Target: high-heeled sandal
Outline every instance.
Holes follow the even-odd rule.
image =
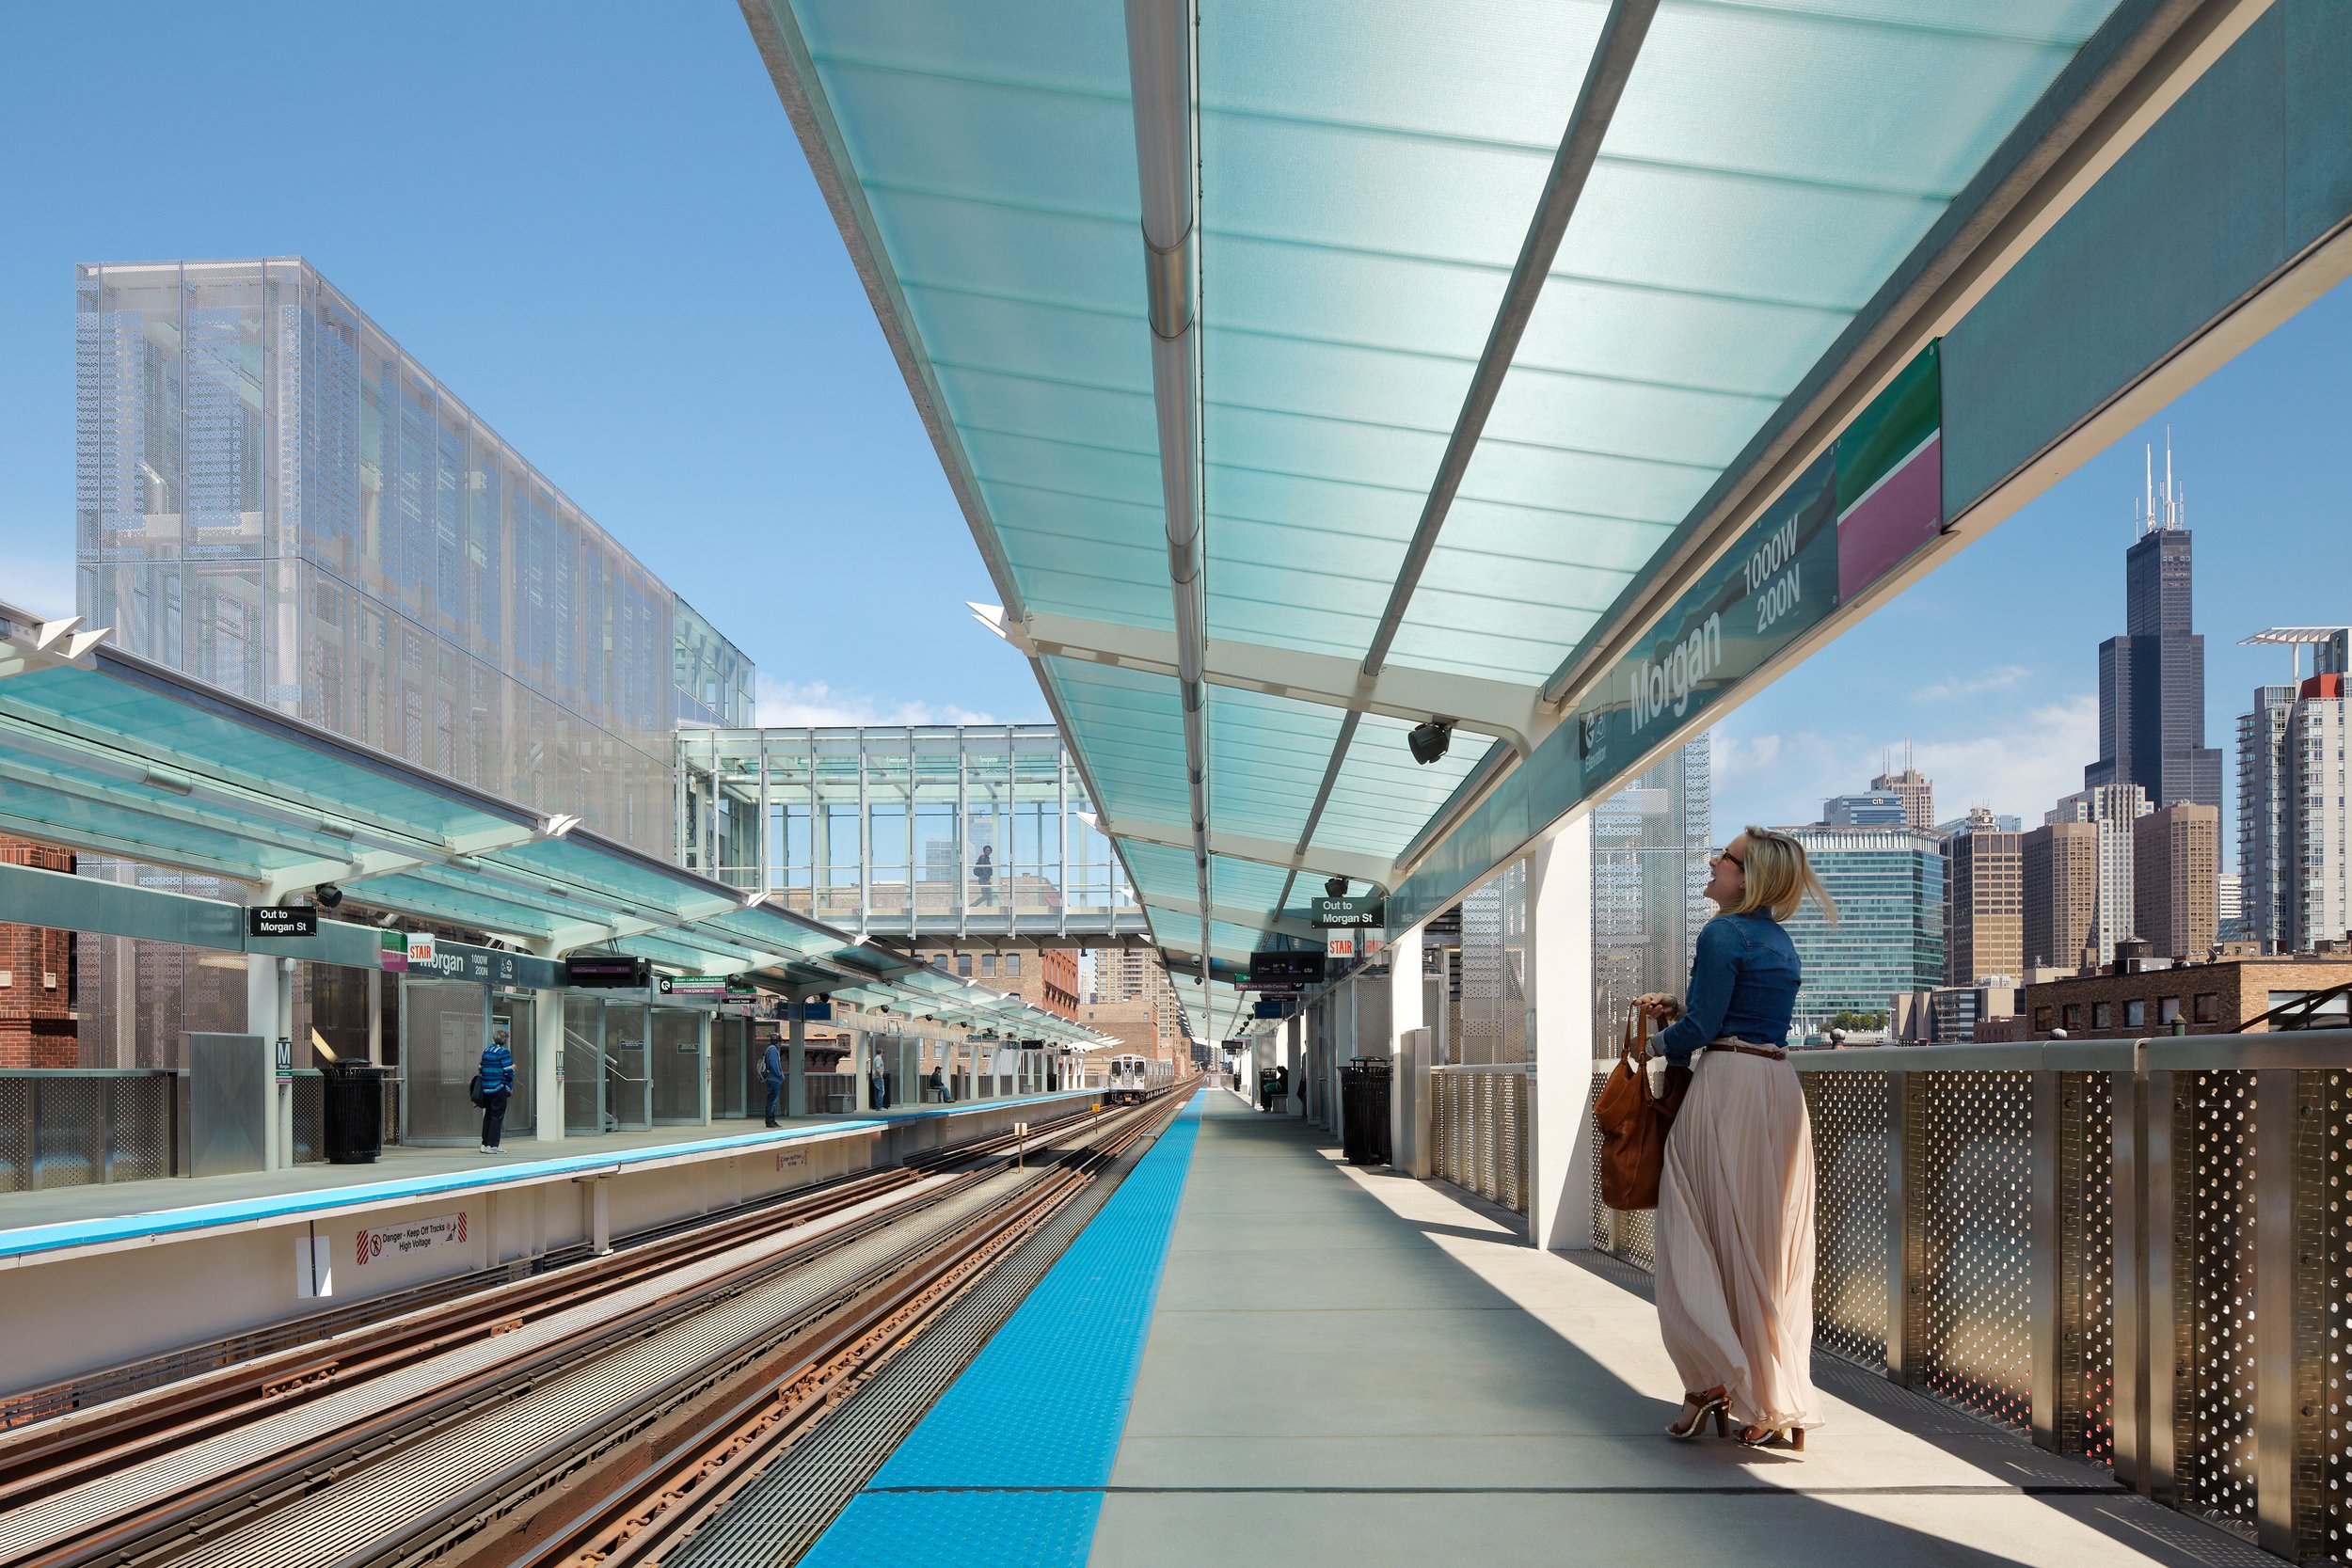
[[[1717,1437],[1727,1435],[1727,1391],[1720,1386],[1705,1393],[1686,1392],[1684,1402],[1686,1414],[1665,1429],[1669,1435],[1678,1441],[1688,1441],[1699,1435],[1701,1427],[1711,1413],[1713,1418]]]
[[[1741,1427],[1737,1440],[1744,1446],[1755,1448],[1767,1447],[1778,1443],[1795,1451],[1804,1451],[1805,1429],[1800,1426],[1771,1427],[1756,1425]]]

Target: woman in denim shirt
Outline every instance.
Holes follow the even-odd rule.
[[[1785,1048],[1802,965],[1782,923],[1810,895],[1833,922],[1836,911],[1794,837],[1752,826],[1714,857],[1707,895],[1722,911],[1699,934],[1686,1004],[1648,997],[1640,1005],[1656,1021],[1679,1017],[1658,1038],[1669,1065],[1692,1067],[1695,1074],[1669,1135],[1656,1218],[1656,1296],[1664,1343],[1689,1391],[1672,1435],[1692,1438],[1711,1416],[1719,1432],[1737,1419],[1742,1443],[1782,1442],[1802,1449],[1804,1430],[1821,1423],[1809,1375],[1815,1255],[1813,1155],[1804,1099]]]

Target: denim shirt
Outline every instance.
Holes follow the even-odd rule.
[[[1758,1045],[1785,1047],[1802,968],[1791,940],[1778,923],[1761,911],[1741,915],[1718,915],[1704,927],[1697,941],[1683,1017],[1658,1037],[1658,1046],[1670,1063],[1686,1066],[1695,1051],[1726,1035]]]

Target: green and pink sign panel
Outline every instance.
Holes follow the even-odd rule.
[[[1943,528],[1939,367],[1936,344],[1930,344],[1750,526],[1739,544],[1717,561],[1577,707],[1575,734],[1582,798],[1587,798],[1694,715],[1705,711],[1798,638],[1864,594],[1935,539]]]

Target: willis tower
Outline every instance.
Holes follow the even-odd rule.
[[[2085,785],[2139,784],[2153,810],[2184,803],[2221,806],[2221,752],[2204,745],[2203,638],[2191,630],[2191,533],[2185,524],[2182,498],[2173,482],[2169,442],[2166,477],[2160,490],[2153,479],[2153,451],[2137,523],[2139,534],[2126,553],[2126,631],[2099,647],[2100,760],[2085,768]]]

